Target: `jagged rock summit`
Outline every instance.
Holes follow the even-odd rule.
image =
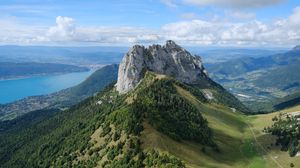
[[[203,78],[207,78],[207,74],[205,69],[199,56],[194,56],[173,41],[168,40],[165,45],[152,45],[147,48],[143,46],[137,45],[133,46],[129,51],[123,58],[119,66],[118,77],[116,88],[119,93],[125,93],[136,87],[142,79],[144,74],[147,70],[166,75],[176,78],[176,79],[186,83],[195,83]]]

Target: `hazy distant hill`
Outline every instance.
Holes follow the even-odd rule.
[[[89,70],[88,68],[75,66],[73,65],[60,64],[48,63],[34,63],[32,62],[22,63],[2,62],[0,62],[0,79],[4,79],[20,77],[24,77],[36,75],[54,74],[59,73],[80,72]]]
[[[298,93],[295,93],[291,95],[289,95],[283,98],[276,100],[273,104],[273,108],[276,110],[280,110],[295,106],[300,105],[300,92],[296,92]]]
[[[195,54],[200,55],[204,61],[205,61],[206,65],[212,63],[219,63],[237,59],[244,58],[257,58],[264,57],[270,55],[274,55],[280,53],[286,52],[286,50],[280,49],[264,49],[252,48],[247,49],[239,48],[211,48],[213,49],[207,48],[201,48],[191,47],[190,51]]]
[[[242,58],[235,59],[220,63],[214,64],[207,64],[207,68],[208,68],[211,74],[220,74],[230,76],[236,76],[245,73],[257,70],[264,69],[275,68],[278,66],[290,65],[291,64],[300,63],[300,50],[294,49],[287,52],[280,54],[273,55],[262,57],[248,57],[246,56]]]
[[[226,88],[239,97],[241,101],[247,102],[256,108],[259,107],[252,102],[258,101],[263,102],[267,102],[274,99],[281,98],[294,93],[300,90],[300,50],[295,47],[295,48],[287,52],[280,54],[273,55],[265,57],[253,58],[244,58],[232,60],[226,62],[213,64],[209,64],[207,68],[212,78],[220,83]]]
[[[67,47],[33,46],[0,46],[0,62],[30,62],[53,63],[71,64],[70,63],[77,65],[102,64],[114,64],[119,63],[124,53],[128,48],[126,47]]]

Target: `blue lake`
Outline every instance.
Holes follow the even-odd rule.
[[[0,81],[0,104],[3,104],[11,102],[30,96],[47,94],[51,93],[70,87],[74,86],[80,83],[85,80],[88,76],[92,74],[94,71],[90,71],[86,72],[80,72],[57,75],[38,76],[20,79],[4,80]]]

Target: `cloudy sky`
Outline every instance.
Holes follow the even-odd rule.
[[[161,43],[168,39],[172,39],[183,45],[200,46],[236,46],[267,47],[290,47],[300,43],[300,0],[0,0],[0,45],[16,44],[19,45],[113,45],[126,46],[138,43],[144,44],[157,43]]]

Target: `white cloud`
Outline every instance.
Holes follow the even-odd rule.
[[[48,37],[52,40],[62,41],[67,40],[72,40],[76,34],[76,29],[75,22],[73,18],[67,17],[58,16],[56,19],[56,26],[50,28],[47,33],[47,37]]]
[[[144,28],[134,27],[111,27],[107,26],[87,27],[79,27],[75,24],[75,20],[73,18],[67,17],[58,16],[56,19],[56,25],[49,28],[44,36],[39,36],[33,40],[44,42],[62,42],[89,43],[93,43],[112,44],[112,45],[116,44],[147,43],[160,40],[160,36],[158,35],[152,30]]]
[[[215,6],[222,7],[239,8],[257,8],[270,6],[278,4],[284,1],[285,0],[183,0],[184,3],[192,5],[201,6],[211,6],[209,5]]]
[[[26,44],[31,43],[34,39],[35,41],[36,36],[38,36],[43,34],[46,28],[45,27],[29,25],[24,25],[16,22],[14,18],[8,17],[10,18],[0,18],[0,44]]]
[[[300,6],[298,7],[297,7],[293,10],[293,14],[289,16],[287,21],[289,24],[289,26],[298,27],[300,27]]]
[[[93,44],[121,45],[130,45],[134,43],[151,43],[155,41],[160,41],[162,36],[158,35],[159,31],[140,27],[121,27],[99,26],[93,27],[77,26],[74,18],[58,16],[56,19],[56,25],[51,27],[38,27],[34,25],[23,25],[17,22],[10,19],[0,19],[0,44],[39,44],[37,45],[44,44],[58,45],[79,44],[86,45]]]
[[[177,3],[173,0],[160,0],[161,2],[169,7],[174,8],[178,7]]]
[[[242,20],[248,20],[255,19],[256,15],[255,13],[249,12],[233,11],[227,11],[224,13],[230,17],[230,18]]]
[[[245,21],[235,20],[204,20],[199,18],[165,24],[160,28],[154,29],[139,27],[129,27],[123,26],[119,27],[99,26],[92,27],[88,26],[78,26],[73,18],[65,17],[60,16],[56,18],[56,24],[52,27],[42,27],[31,25],[23,25],[11,20],[6,20],[0,19],[0,44],[57,44],[61,45],[72,44],[96,44],[119,45],[131,45],[134,43],[160,43],[168,39],[176,40],[182,44],[191,45],[211,45],[238,46],[242,45],[249,46],[260,46],[264,45],[271,46],[291,46],[300,43],[300,7],[296,7],[293,11],[290,16],[270,22],[264,22],[254,19]]]
[[[300,9],[298,6],[288,18],[275,21],[271,23],[266,23],[256,20],[246,22],[220,21],[208,21],[196,19],[197,20],[185,21],[177,22],[164,25],[162,28],[165,38],[168,38],[176,40],[181,41],[188,44],[197,44],[232,45],[240,45],[255,46],[270,45],[268,46],[277,45],[281,45],[285,46],[290,45],[294,45],[300,42]]]
[[[181,18],[187,20],[199,19],[201,17],[195,13],[184,13],[180,15]]]

